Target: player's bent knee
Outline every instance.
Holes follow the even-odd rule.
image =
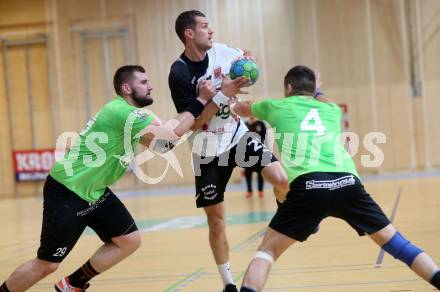
[[[263,176],[273,185],[276,186],[283,186],[287,185],[287,189],[289,185],[288,178],[281,164],[278,161],[264,167],[262,171]]]
[[[46,266],[46,270],[47,274],[50,274],[54,272],[58,269],[59,265],[59,263],[50,263],[50,264]]]
[[[274,260],[273,256],[268,253],[264,251],[257,251],[255,256],[256,260],[258,257],[258,259],[262,259],[270,263],[271,264],[275,263],[274,262]]]
[[[135,250],[139,248],[142,242],[142,240],[141,233],[138,231],[136,231],[132,233],[132,237],[130,239],[130,245],[133,250]]]
[[[130,251],[134,251],[140,247],[142,241],[140,232],[139,231],[135,231],[128,234],[121,236],[115,240],[112,241],[117,245],[122,248]]]
[[[47,276],[47,275],[51,274],[57,270],[60,264],[58,263],[50,262],[43,260],[37,259],[38,269],[41,273],[43,277]]]
[[[423,252],[422,250],[403,237],[399,232],[396,232],[392,238],[385,244],[382,247],[386,252],[390,254],[395,258],[400,260],[410,266],[418,255]]]

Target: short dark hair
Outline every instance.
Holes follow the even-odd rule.
[[[176,33],[181,41],[185,44],[185,30],[188,28],[195,30],[196,22],[196,17],[205,17],[205,15],[201,12],[197,10],[188,10],[190,11],[185,11],[181,13],[180,14],[177,18],[175,22],[175,29]]]
[[[284,79],[284,85],[286,88],[289,83],[293,88],[293,95],[314,95],[316,87],[316,79],[314,71],[305,66],[299,65],[290,69],[287,73]]]
[[[127,82],[132,76],[134,72],[138,72],[145,73],[145,69],[142,66],[138,65],[126,65],[117,69],[117,70],[114,76],[113,81],[114,88],[117,94],[121,96],[121,86],[122,84]]]

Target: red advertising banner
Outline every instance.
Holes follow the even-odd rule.
[[[16,177],[16,181],[29,181],[44,180],[55,162],[55,149],[45,149],[43,150],[14,151],[13,152],[13,156],[14,166]]]

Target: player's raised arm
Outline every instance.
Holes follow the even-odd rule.
[[[316,70],[314,70],[315,78],[316,80],[315,85],[316,83],[315,95],[314,95],[316,99],[322,102],[327,103],[333,103],[333,101],[329,98],[325,96],[321,90],[322,81],[320,77],[320,72]]]
[[[232,102],[230,105],[230,109],[231,113],[240,116],[245,117],[249,117],[253,116],[252,112],[252,108],[251,108],[254,101],[250,100],[246,100],[248,101],[242,101]]]
[[[194,131],[197,130],[200,128],[210,120],[217,112],[219,108],[218,107],[214,102],[209,102],[205,107],[203,111],[198,119],[197,118],[190,129]]]

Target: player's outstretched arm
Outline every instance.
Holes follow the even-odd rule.
[[[189,112],[184,112],[169,120],[162,123],[156,120],[140,132],[141,138],[140,143],[145,146],[150,147],[155,140],[175,141],[180,139],[191,127],[195,120],[194,115]]]
[[[250,100],[246,100],[248,101],[242,101],[234,102],[230,104],[230,109],[231,113],[240,116],[245,117],[249,117],[253,116],[251,107],[254,102]]]
[[[316,83],[315,100],[316,99],[319,101],[326,103],[333,103],[333,101],[329,98],[324,96],[324,95],[321,90],[322,82],[320,75],[320,72],[316,70],[314,70],[315,75]]]
[[[209,102],[205,107],[202,113],[199,118],[195,121],[191,128],[193,131],[197,130],[203,126],[205,124],[216,114],[219,109],[219,107],[213,102]]]
[[[172,119],[162,122],[158,119],[155,119],[151,124],[141,131],[141,143],[146,146],[149,146],[154,139],[161,140],[173,141],[177,140],[185,134],[192,126],[196,118],[200,116],[206,104],[213,98],[216,93],[215,86],[210,81],[202,81],[199,87],[199,97],[197,97],[198,103],[193,103],[189,108]]]

